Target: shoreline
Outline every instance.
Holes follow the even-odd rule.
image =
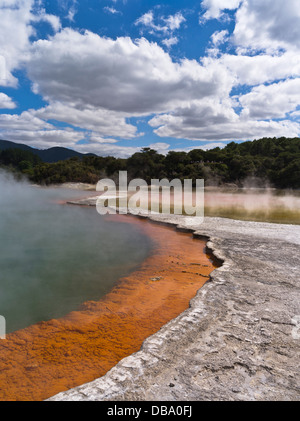
[[[132,216],[117,216],[118,220],[123,219],[124,223],[137,224],[155,243],[154,251],[139,268],[124,278],[120,279],[108,294],[99,301],[89,301],[62,318],[39,323],[7,335],[7,340],[0,342],[0,381],[1,385],[0,400],[44,400],[55,394],[102,376],[125,357],[139,350],[144,340],[160,329],[163,325],[177,316],[188,307],[190,300],[209,278],[210,272],[215,268],[203,250],[206,243],[194,239],[189,235],[182,233],[180,238],[172,227],[155,227],[145,220],[140,222]]]
[[[121,361],[104,376],[96,380],[52,397],[48,401],[100,401],[161,400],[165,401],[242,400],[300,400],[299,371],[300,309],[299,277],[300,259],[300,227],[294,225],[244,221],[206,217],[201,226],[185,227],[181,217],[171,215],[170,217],[156,216],[149,217],[153,222],[175,226],[177,231],[191,231],[194,237],[207,239],[207,247],[223,264],[211,273],[210,280],[201,288],[190,302],[189,308],[144,341],[140,350]]]

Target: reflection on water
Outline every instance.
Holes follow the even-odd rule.
[[[7,333],[20,329],[34,323],[60,317],[75,309],[82,303],[88,300],[100,298],[110,290],[116,281],[136,268],[148,256],[151,249],[151,240],[136,227],[116,222],[109,222],[108,218],[98,215],[94,208],[89,209],[62,205],[58,201],[68,198],[74,199],[82,196],[83,192],[52,188],[44,189],[30,186],[24,183],[15,183],[2,174],[0,178],[0,314],[6,318],[7,326]]]

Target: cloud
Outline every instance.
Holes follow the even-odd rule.
[[[75,15],[76,15],[78,11],[77,4],[77,0],[60,0],[59,3],[62,8],[67,12],[66,19],[67,19],[71,22],[74,22],[75,20]]]
[[[56,103],[42,109],[25,111],[19,115],[15,114],[0,114],[0,137],[4,139],[22,143],[26,143],[31,146],[43,149],[54,146],[56,144],[78,150],[77,142],[81,140],[85,140],[91,149],[101,149],[99,145],[103,144],[110,145],[115,144],[119,141],[111,137],[113,132],[117,135],[123,134],[127,129],[129,137],[135,137],[136,127],[128,125],[122,119],[117,116],[112,116],[104,110],[103,115],[95,110],[78,110]],[[55,125],[56,121],[49,122],[47,120],[55,120],[75,125],[76,131],[73,127],[58,128]],[[123,123],[124,127],[118,127]],[[80,145],[79,150],[84,149]]]
[[[290,50],[300,49],[300,4],[299,0],[266,0],[262,1],[258,0],[244,0],[236,14],[236,24],[233,35],[233,39],[236,45],[247,50],[265,50],[271,52],[277,51],[281,49]]]
[[[93,143],[108,144],[114,144],[118,142],[118,140],[110,138],[104,138],[98,133],[91,133],[88,138],[89,142]]]
[[[136,20],[135,25],[141,25],[154,32],[173,33],[174,31],[179,29],[182,23],[186,21],[184,17],[181,12],[178,12],[174,15],[170,15],[166,17],[163,16],[155,19],[154,14],[151,10],[146,13]],[[155,20],[159,20],[159,23],[155,23]]]
[[[27,144],[33,147],[41,148],[41,149],[55,146],[58,144],[65,147],[73,147],[77,142],[85,137],[85,133],[81,131],[76,131],[70,128],[58,129],[53,125],[35,116],[32,111],[25,111],[19,115],[15,114],[14,115],[8,114],[0,114],[0,137],[4,139]]]
[[[120,146],[121,145],[104,144],[91,143],[87,144],[76,145],[74,148],[77,151],[83,153],[93,153],[100,156],[113,156],[121,158],[127,158],[135,153],[140,151],[142,147]]]
[[[149,145],[149,148],[156,150],[159,154],[161,154],[165,155],[169,152],[170,144],[161,142],[157,142]]]
[[[202,63],[206,66],[216,61],[221,65],[226,67],[230,73],[236,80],[235,85],[246,85],[250,86],[257,85],[264,83],[269,83],[274,81],[291,77],[296,77],[300,75],[300,56],[289,51],[279,55],[275,55],[263,54],[251,56],[236,54],[224,54],[216,60],[209,58],[205,58]]]
[[[83,35],[70,29],[64,29],[48,40],[39,40],[33,44],[27,66],[29,78],[34,82],[35,93],[41,93],[46,101],[55,101],[74,105],[78,108],[93,107],[129,114],[135,116],[167,111],[184,102],[217,94],[227,90],[229,79],[222,71],[222,66],[210,65],[205,67],[195,60],[183,60],[179,63],[173,62],[170,56],[160,47],[156,43],[152,43],[143,38],[134,42],[129,37],[121,37],[114,40],[102,37],[87,31]]]
[[[236,22],[232,40],[242,51],[259,51],[264,50],[269,52],[273,52],[281,49],[288,50],[300,49],[300,4],[299,0],[231,0],[203,0],[201,6],[206,10],[200,19],[201,23],[211,19],[219,19],[223,17],[225,10],[237,10],[235,17]]]
[[[31,18],[31,22],[38,22],[43,21],[49,23],[54,31],[56,32],[60,30],[61,28],[61,23],[59,17],[52,15],[46,13],[45,9],[39,9],[36,15],[32,15]]]
[[[140,25],[140,24],[145,26],[149,26],[149,27],[153,28],[154,24],[154,16],[153,11],[148,11],[148,12],[144,14],[139,18],[135,21],[135,25]]]
[[[13,109],[17,107],[15,103],[10,97],[3,93],[0,93],[0,109]]]
[[[76,150],[83,153],[91,152],[101,155],[113,155],[123,157],[127,157],[141,148],[136,147],[118,146],[118,140],[111,137],[104,137],[101,132],[97,131],[98,127],[93,119],[93,114],[84,114],[86,110],[84,110],[82,115],[78,114],[73,116],[76,120],[77,116],[85,120],[90,129],[95,127],[96,131],[88,130],[76,130],[70,127],[62,128],[58,128],[43,119],[47,117],[58,117],[59,112],[65,113],[61,117],[67,117],[67,112],[76,113],[76,110],[66,109],[63,106],[55,108],[57,104],[52,109],[51,107],[38,110],[32,110],[26,111],[19,115],[0,114],[0,138],[20,143],[23,143],[35,148],[42,149],[46,149],[57,145]],[[82,144],[77,143],[84,140]],[[133,127],[134,131],[137,128]]]
[[[108,13],[115,14],[121,14],[123,13],[117,10],[113,7],[112,7],[107,6],[103,8],[104,11]]]
[[[172,46],[177,44],[179,40],[178,39],[177,37],[172,37],[168,39],[164,39],[162,42],[167,48],[171,48]]]
[[[257,0],[229,1],[208,0],[201,3],[206,9],[205,19],[221,19],[225,10],[237,10],[235,26],[232,38],[227,30],[217,31],[210,37],[217,56],[204,57],[200,62],[207,71],[214,71],[226,79],[227,92],[218,84],[217,92],[205,99],[190,97],[190,103],[175,105],[167,112],[154,116],[149,122],[155,133],[162,137],[186,138],[193,140],[246,140],[266,136],[299,136],[300,126],[296,121],[287,120],[288,114],[297,117],[297,106],[299,106],[300,55],[297,51],[299,39],[300,17],[300,3],[293,0],[273,2],[269,0],[262,2]],[[225,41],[230,41],[237,53],[225,54],[216,49]],[[243,85],[248,88],[255,87],[247,94],[240,94],[230,98],[229,91]],[[285,28],[292,28],[288,32]],[[239,114],[235,111],[240,108]]]
[[[19,65],[23,55],[30,45],[29,38],[34,32],[30,22],[32,18],[31,9],[33,5],[33,0],[13,1],[4,0],[0,6],[0,54],[5,62],[6,79],[0,81],[3,86],[17,86],[17,79],[12,75],[12,71]]]
[[[173,31],[180,28],[181,24],[186,21],[181,12],[177,12],[175,15],[171,15],[166,18],[163,18],[164,23],[165,21],[166,26],[169,31]]]
[[[70,148],[74,148],[76,143],[84,138],[84,134],[81,132],[77,132],[73,130],[67,130],[54,129],[52,130],[11,130],[1,131],[2,137],[8,140],[20,143],[23,143],[35,148],[41,149],[45,149],[59,145],[63,147]]]
[[[5,62],[5,69],[6,75],[5,79],[0,79],[1,86],[17,87],[18,83],[17,78],[11,73],[16,69],[20,67],[30,46],[30,39],[35,33],[33,24],[41,21],[45,21],[49,23],[55,32],[60,29],[60,22],[57,16],[46,14],[45,10],[40,8],[38,3],[36,4],[35,0],[2,0],[0,6],[0,54],[1,60]]]
[[[143,38],[135,41],[127,37],[121,37],[114,40],[102,37],[87,31],[83,34],[69,29],[64,29],[47,40],[39,40],[33,44],[28,65],[28,73],[37,91],[51,104],[35,114],[41,118],[64,121],[76,126],[97,132],[102,136],[125,137],[129,138],[137,135],[136,128],[126,122],[126,117],[155,114],[149,123],[159,137],[187,138],[193,140],[245,140],[262,136],[297,136],[299,132],[299,124],[285,120],[278,122],[270,120],[276,115],[286,119],[285,114],[296,109],[297,96],[293,96],[292,107],[290,102],[285,105],[282,112],[276,111],[271,114],[267,105],[260,118],[258,109],[259,98],[272,91],[262,87],[253,91],[250,96],[244,95],[230,98],[232,88],[245,84],[249,86],[270,83],[279,78],[299,75],[300,60],[289,52],[279,55],[246,56],[241,54],[222,54],[219,58],[205,57],[201,62],[185,59],[179,62],[174,62],[168,53],[156,44]],[[212,41],[216,46],[226,39],[229,33],[225,30],[216,32],[212,35]],[[282,86],[275,92],[289,95],[288,84]],[[241,107],[240,114],[235,111],[237,107]]]
[[[15,114],[0,114],[0,130],[22,130],[26,131],[27,130],[37,130],[50,129],[54,128],[52,125],[33,115],[30,111],[24,111],[21,115]]]
[[[240,97],[239,100],[243,108],[242,115],[261,120],[266,119],[285,118],[288,113],[295,111],[299,104],[300,82],[300,78],[296,79],[292,79],[272,84],[267,86],[263,85],[256,87],[249,93]]]
[[[200,149],[205,150],[210,150],[218,147],[222,149],[225,146],[224,143],[218,142],[213,142],[211,143],[210,143],[199,146]]]
[[[223,15],[223,10],[234,10],[238,8],[242,0],[203,0],[201,4],[202,8],[206,10],[204,14],[200,17],[200,22],[205,22],[206,20],[213,19],[220,19],[224,14]]]
[[[214,46],[218,46],[222,44],[226,41],[227,38],[229,33],[228,30],[224,30],[220,31],[215,31],[212,35],[211,37],[212,43]]]
[[[162,142],[159,142],[148,145],[137,147],[127,146],[123,146],[115,144],[106,144],[108,143],[100,144],[93,143],[77,145],[76,144],[75,148],[78,152],[85,153],[94,153],[98,155],[105,156],[113,156],[121,158],[127,158],[131,156],[136,152],[140,152],[143,147],[149,147],[157,151],[158,153],[166,155],[168,153],[170,145]]]
[[[292,118],[299,119],[300,117],[300,110],[298,110],[293,112],[290,114],[291,119]]]
[[[57,102],[51,102],[48,106],[34,111],[32,110],[32,114],[41,119],[46,120],[54,120],[67,123],[75,127],[97,132],[102,136],[113,136],[125,138],[132,138],[136,136],[137,128],[132,125],[127,123],[123,114],[110,111],[105,109],[85,106],[81,108],[77,108],[72,104],[67,104],[55,101]]]
[[[265,136],[269,137],[288,136],[298,136],[300,129],[300,125],[289,120],[277,121],[270,120],[266,121],[256,120],[244,114],[238,115],[233,108],[233,104],[230,100],[218,103],[217,99],[194,102],[187,108],[179,108],[174,112],[157,116],[153,118],[148,122],[152,128],[158,127],[154,131],[159,137],[167,137],[184,138],[192,140],[220,141],[239,140],[247,140]]]

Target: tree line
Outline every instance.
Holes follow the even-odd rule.
[[[167,155],[163,155],[150,148],[145,148],[126,159],[111,157],[85,156],[81,159],[76,157],[53,163],[45,163],[36,155],[30,152],[19,149],[9,149],[0,151],[0,166],[26,177],[32,182],[44,185],[59,184],[67,182],[78,182],[95,184],[102,178],[106,177],[118,179],[119,171],[127,171],[129,179],[142,178],[150,184],[152,178],[161,179],[166,178],[170,180],[177,178],[181,180],[186,179],[204,179],[207,184],[219,186],[233,183],[240,187],[250,180],[255,180],[262,186],[267,185],[277,188],[283,188],[300,189],[300,138],[265,138],[240,143],[232,142],[228,144],[222,149],[218,147],[208,150],[195,149],[188,152],[169,151]]]

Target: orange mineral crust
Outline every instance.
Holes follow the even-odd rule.
[[[210,274],[216,267],[205,252],[205,241],[193,238],[191,234],[176,232],[175,229],[130,216],[115,215],[110,217],[139,226],[156,243],[153,252],[135,272],[117,282],[114,288],[100,301],[87,302],[63,318],[39,323],[7,335],[5,340],[0,340],[0,401],[39,401],[102,376],[123,358],[139,350],[144,340],[157,331],[166,323],[188,308],[190,300],[209,278]]]

